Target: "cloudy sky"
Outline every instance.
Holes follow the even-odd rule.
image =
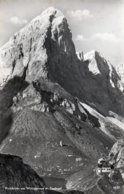
[[[100,52],[105,58],[110,60],[114,65],[124,63],[124,53],[123,55],[124,47],[124,0],[0,0],[0,46],[2,46],[9,38],[12,34],[24,26],[32,19],[36,16],[40,14],[45,9],[50,6],[53,6],[57,8],[61,9],[67,18],[73,35],[73,39],[75,43],[76,49],[78,51],[82,51],[85,53],[91,50],[96,50]]]

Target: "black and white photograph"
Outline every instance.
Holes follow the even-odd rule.
[[[0,194],[124,194],[124,52],[124,0],[0,0]]]

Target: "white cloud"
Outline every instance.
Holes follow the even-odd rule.
[[[115,34],[111,33],[97,33],[93,35],[92,38],[92,39],[104,41],[108,41],[115,42],[116,43],[120,41],[120,40]]]
[[[73,11],[74,10],[70,11],[67,11],[68,16],[72,18],[73,19],[80,21],[84,19],[93,18],[94,17],[90,12],[88,9],[80,10],[81,9],[77,10]]]
[[[27,23],[27,20],[25,19],[21,19],[16,16],[14,16],[10,18],[9,21],[13,24],[18,25],[22,25]]]
[[[81,34],[77,35],[78,36],[74,39],[77,41],[87,41],[87,39],[82,35]]]

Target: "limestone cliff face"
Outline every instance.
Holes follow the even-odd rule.
[[[13,36],[7,44],[3,46],[0,50],[0,66],[1,70],[0,77],[0,82],[1,84],[5,81],[11,77],[15,76],[24,76],[26,80],[30,82],[41,77],[48,78],[48,72],[51,76],[53,72],[48,71],[48,67],[54,69],[50,63],[50,59],[52,58],[53,62],[57,63],[63,58],[63,64],[65,60],[63,56],[73,56],[75,53],[75,49],[73,43],[71,39],[71,33],[67,23],[67,21],[63,14],[60,11],[53,8],[49,8],[40,15],[33,20],[24,28]],[[52,64],[55,66],[58,64]]]

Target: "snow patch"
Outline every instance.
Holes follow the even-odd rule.
[[[123,92],[124,90],[124,88],[121,81],[118,81],[117,85],[120,91]]]
[[[87,110],[88,110],[89,113],[95,116],[103,118],[105,117],[102,115],[94,109],[85,103],[80,102],[81,105]]]
[[[109,120],[120,128],[124,131],[124,123],[120,121],[116,118],[111,117],[107,117],[108,119]]]
[[[107,62],[109,69],[109,71],[110,83],[113,88],[115,88],[114,82],[112,80],[112,74],[113,72],[111,63],[109,61]]]
[[[96,51],[92,50],[94,51],[89,52],[84,55],[84,61],[88,61],[87,60],[89,61],[89,66],[88,64],[89,71],[93,73],[95,75],[101,74],[98,67],[95,57],[95,55]]]
[[[85,61],[89,59],[91,60],[95,55],[95,52],[97,51],[93,50],[89,52],[84,54],[84,59]]]
[[[90,72],[91,72],[95,75],[101,74],[99,70],[98,66],[96,62],[96,59],[94,57],[90,62],[88,67]]]
[[[80,102],[80,103],[89,113],[97,118],[98,118],[100,125],[100,127],[101,131],[111,138],[113,139],[113,137],[106,128],[105,126],[105,122],[106,118],[94,109],[88,105],[84,103]]]
[[[84,56],[83,52],[76,52],[77,56],[80,61],[84,61]]]

